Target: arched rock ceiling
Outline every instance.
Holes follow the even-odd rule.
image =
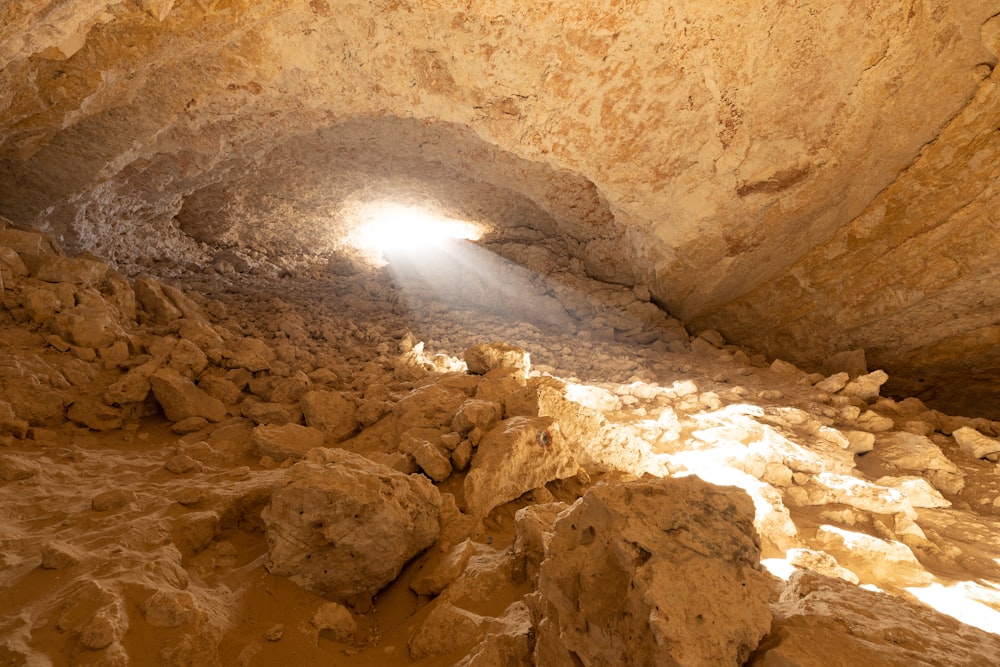
[[[71,247],[93,249],[121,263],[145,255],[183,256],[234,246],[267,254],[335,250],[348,224],[345,212],[363,199],[390,196],[437,205],[450,214],[486,217],[500,229],[523,224],[562,238],[593,275],[613,281],[648,284],[658,301],[695,328],[714,326],[731,339],[810,366],[837,350],[865,347],[871,365],[886,367],[905,391],[930,386],[957,411],[971,397],[994,393],[1000,371],[1000,240],[997,187],[1000,105],[996,74],[1000,5],[996,0],[857,2],[582,0],[575,2],[404,0],[337,2],[330,0],[21,0],[0,6],[0,215],[55,232]]]

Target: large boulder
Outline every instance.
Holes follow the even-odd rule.
[[[469,514],[479,518],[485,517],[491,510],[551,481],[568,478],[577,474],[580,468],[568,444],[562,436],[557,423],[550,417],[515,417],[499,423],[482,439],[472,461],[470,470],[464,481],[465,499]]]
[[[406,475],[347,451],[336,449],[316,449],[288,471],[285,485],[274,492],[270,503],[262,513],[269,549],[266,567],[271,573],[286,576],[302,587],[336,601],[351,601],[359,597],[372,596],[396,578],[406,563],[434,543],[439,534],[440,494],[430,481],[419,475]]]
[[[697,478],[665,479],[648,477],[631,483],[597,485],[558,518],[539,573],[538,592],[529,597],[536,626],[535,665],[667,665],[706,666],[744,664],[770,627],[771,617],[768,605],[773,580],[759,567],[760,543],[753,526],[754,507],[750,498],[739,489],[713,486]]]
[[[772,608],[774,623],[770,634],[762,643],[750,665],[757,667],[846,667],[856,665],[880,665],[889,666],[966,665],[972,667],[992,667],[1000,654],[1000,637],[964,624],[929,607],[906,599],[864,589],[844,581],[800,569],[790,577],[788,585]]]

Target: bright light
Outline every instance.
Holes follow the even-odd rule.
[[[396,204],[380,204],[371,206],[363,215],[363,221],[357,236],[357,245],[364,248],[385,253],[400,252],[408,253],[438,246],[448,241],[459,240],[477,240],[482,234],[481,227],[472,223],[441,217],[423,209]]]

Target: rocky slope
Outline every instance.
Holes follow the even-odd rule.
[[[648,303],[648,293],[576,277],[572,291],[522,294],[523,317],[501,317],[490,302],[450,301],[419,286],[399,290],[390,271],[290,276],[187,272],[181,267],[128,280],[91,255],[68,257],[47,236],[7,227],[0,231],[3,309],[0,313],[0,531],[4,608],[0,616],[0,656],[5,664],[190,665],[342,664],[347,665],[832,665],[994,665],[1000,655],[1000,423],[938,413],[915,399],[896,401],[878,395],[887,376],[854,357],[829,376],[808,374],[788,363],[752,355],[709,329],[694,336]],[[575,330],[530,318],[556,304]]]

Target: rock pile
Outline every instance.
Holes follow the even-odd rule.
[[[480,314],[408,311],[378,277],[362,274],[284,285],[246,274],[238,284],[189,275],[187,292],[148,275],[131,282],[93,256],[67,257],[43,234],[7,228],[0,238],[0,493],[3,584],[14,604],[0,615],[0,658],[115,664],[272,664],[327,655],[391,665],[426,659],[468,666],[551,664],[810,664],[805,651],[834,625],[842,636],[829,648],[851,660],[984,664],[974,646],[995,650],[996,636],[913,605],[943,592],[979,606],[962,621],[1000,632],[1000,597],[989,582],[1000,582],[1000,483],[996,471],[1000,423],[944,415],[916,401],[880,397],[886,374],[851,364],[819,376],[731,345],[712,330],[690,337],[667,317],[635,319],[642,294],[599,284],[563,302],[567,314],[605,303],[607,328],[560,333]],[[914,621],[865,630],[832,619],[858,617],[867,608]],[[764,573],[760,563],[787,577],[787,584]]]

